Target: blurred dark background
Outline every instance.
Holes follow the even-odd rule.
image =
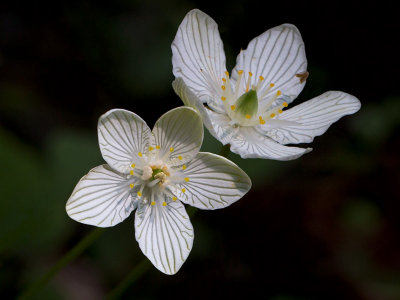
[[[225,47],[229,70],[234,66],[236,54],[253,38],[271,27],[284,23],[293,23],[299,28],[305,42],[310,74],[306,87],[294,105],[329,90],[342,90],[359,97],[363,107],[357,114],[343,118],[312,144],[314,150],[300,159],[289,162],[242,160],[233,154],[229,157],[247,171],[254,185],[250,193],[231,207],[218,211],[199,211],[192,220],[196,234],[192,253],[177,275],[168,277],[152,267],[121,297],[128,299],[188,298],[207,299],[227,297],[258,298],[276,300],[331,299],[400,300],[400,226],[399,157],[400,141],[399,42],[400,22],[394,1],[237,1],[144,1],[126,0],[104,1],[62,1],[3,1],[0,5],[0,299],[12,299],[50,267],[93,227],[73,222],[65,213],[65,204],[77,181],[93,167],[102,163],[96,135],[97,118],[110,108],[124,108],[139,114],[151,127],[161,114],[182,104],[171,88],[172,73],[170,44],[183,17],[191,8],[200,8],[217,21]],[[37,299],[100,299],[111,290],[144,258],[134,238],[134,215],[123,223],[107,230],[86,252],[62,271],[37,295]],[[220,144],[206,134],[203,151],[219,152]]]

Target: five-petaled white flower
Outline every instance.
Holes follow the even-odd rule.
[[[73,219],[82,223],[103,227],[113,226],[123,221],[136,207],[135,224],[135,235],[141,249],[157,269],[167,274],[173,274],[177,272],[188,256],[192,247],[194,235],[191,223],[182,202],[201,209],[216,209],[226,207],[241,198],[251,187],[251,180],[238,166],[223,157],[209,153],[199,152],[203,137],[203,127],[200,115],[193,108],[181,107],[167,112],[157,121],[152,131],[139,116],[129,111],[118,109],[112,110],[100,117],[98,125],[98,134],[101,153],[107,164],[96,167],[79,181],[66,205],[67,214]]]
[[[343,116],[354,113],[360,109],[360,102],[354,96],[338,91],[330,91],[288,110],[284,110],[300,93],[308,76],[304,46],[300,33],[294,25],[286,24],[272,28],[251,41],[246,50],[240,52],[237,58],[237,63],[230,76],[226,70],[223,46],[216,22],[203,12],[196,9],[187,14],[181,24],[172,45],[173,59],[173,72],[176,78],[173,87],[186,105],[196,108],[202,115],[204,123],[212,135],[223,143],[231,145],[231,151],[240,154],[242,158],[264,158],[280,160],[294,159],[311,150],[302,148],[283,146],[287,144],[310,143],[315,136],[323,134],[331,124]]]

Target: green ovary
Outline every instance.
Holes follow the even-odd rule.
[[[235,114],[236,112],[237,117],[241,118],[250,119],[255,115],[257,114],[258,110],[258,100],[256,91],[252,88],[251,90],[245,93],[238,98],[235,104],[236,108]]]

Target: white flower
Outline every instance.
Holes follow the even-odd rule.
[[[157,121],[152,131],[138,115],[125,110],[112,110],[100,117],[98,125],[98,134],[101,153],[107,164],[96,167],[79,181],[66,205],[67,214],[73,219],[82,223],[103,227],[113,226],[123,221],[136,207],[135,224],[135,235],[141,249],[157,269],[167,274],[175,274],[185,261],[192,247],[194,235],[191,223],[182,202],[201,209],[216,209],[228,206],[242,197],[251,187],[251,180],[238,166],[223,157],[209,153],[199,152],[203,137],[203,127],[201,118],[195,110],[185,107],[180,107],[167,112]]]
[[[186,105],[194,107],[202,114],[205,125],[213,136],[223,143],[231,145],[231,151],[240,154],[242,158],[264,158],[280,160],[294,159],[311,150],[310,148],[288,147],[284,144],[310,143],[315,136],[323,134],[331,124],[345,115],[354,113],[360,109],[360,102],[354,96],[338,91],[330,91],[288,110],[284,110],[300,93],[308,76],[304,46],[300,33],[294,25],[286,24],[272,28],[251,41],[246,50],[240,52],[237,58],[237,63],[230,76],[226,70],[223,46],[216,22],[203,12],[196,9],[187,14],[181,24],[172,45],[173,74],[177,78],[173,84],[175,90]]]

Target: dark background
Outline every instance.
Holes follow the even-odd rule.
[[[124,293],[123,298],[156,299],[164,297],[209,299],[227,297],[231,298],[256,296],[273,300],[334,299],[400,300],[400,247],[399,136],[400,114],[399,69],[399,16],[393,2],[377,1],[216,1],[68,1],[57,1],[2,1],[0,9],[0,299],[12,299],[50,267],[92,228],[72,221],[65,213],[65,204],[76,183],[90,168],[103,163],[97,143],[96,129],[98,116],[112,108],[124,108],[139,114],[151,126],[166,111],[182,104],[171,88],[172,74],[170,45],[185,14],[192,8],[199,8],[215,19],[219,26],[227,57],[229,70],[234,66],[236,54],[253,38],[269,28],[284,23],[293,23],[299,28],[305,43],[310,75],[305,88],[294,105],[329,90],[341,90],[357,96],[363,104],[360,111],[337,122],[325,134],[314,141],[312,152],[294,161],[242,160],[232,153],[229,157],[244,169],[253,180],[253,189],[237,203],[220,211],[199,211],[192,219],[196,233],[192,253],[177,275],[167,276],[152,267]],[[144,258],[134,238],[134,215],[123,223],[107,230],[86,252],[61,272],[37,295],[37,299],[100,299],[111,290]],[[220,145],[207,134],[203,147],[204,151],[219,152]]]

